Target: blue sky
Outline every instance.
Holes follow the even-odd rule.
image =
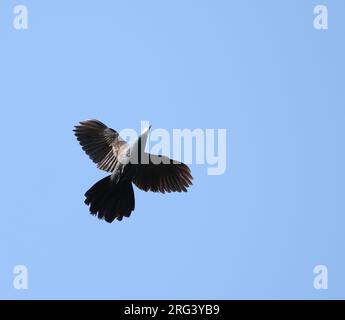
[[[216,299],[345,298],[344,219],[345,158],[344,145],[345,130],[344,57],[345,4],[341,1],[273,1],[136,0],[130,1],[14,1],[6,0],[0,2],[0,78],[1,134],[0,298],[29,299],[83,299]],[[140,130],[140,120],[149,120],[155,128],[227,128],[227,172],[220,176],[207,176],[207,166],[191,165],[195,182],[189,193],[163,195],[136,191],[136,209],[130,219],[109,225],[90,216],[82,195],[93,183],[105,176],[83,153],[72,133],[73,125],[86,118],[97,118],[116,129],[131,128]],[[29,13],[29,30],[19,31],[12,28],[13,8],[18,3],[28,6]],[[321,2],[329,8],[329,30],[318,31],[313,28],[313,7]],[[13,267],[21,263],[29,269],[29,290],[13,289]],[[329,290],[315,290],[313,268],[319,264],[328,266]]]

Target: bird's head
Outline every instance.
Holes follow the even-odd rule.
[[[141,135],[141,138],[147,137],[152,126],[151,125],[147,127],[142,131]]]
[[[131,145],[130,150],[131,157],[134,162],[137,159],[142,159],[142,155],[144,152],[150,130],[152,126],[151,125],[149,126],[143,130],[141,134],[135,142]]]
[[[148,137],[151,127],[151,125],[147,127],[142,131],[140,138],[139,136],[139,140],[141,143],[141,147],[143,152],[144,151],[147,141]]]

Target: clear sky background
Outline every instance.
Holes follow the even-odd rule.
[[[39,298],[154,299],[178,298],[213,299],[345,298],[344,219],[345,155],[344,148],[345,126],[344,56],[345,1],[277,0],[255,1],[165,0],[101,1],[19,1],[2,0],[0,4],[0,95],[1,123],[0,298],[31,299]],[[149,120],[155,128],[227,128],[228,159],[226,175],[207,176],[207,166],[191,165],[195,182],[189,193],[162,195],[136,190],[136,209],[130,219],[110,225],[91,216],[84,204],[84,192],[106,174],[97,169],[80,148],[72,132],[75,123],[88,118],[97,118],[116,129],[131,128],[140,130],[140,120]],[[329,31],[318,31],[313,28],[313,7],[321,2],[329,8]],[[15,4],[26,4],[29,10],[29,31],[16,31],[12,25]],[[13,266],[25,264],[29,271],[29,290],[19,291],[13,288]],[[329,273],[329,290],[315,290],[313,268],[317,264],[327,265]]]

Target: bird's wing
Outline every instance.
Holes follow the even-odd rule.
[[[149,159],[148,164],[141,164],[137,166],[137,173],[133,180],[134,184],[139,188],[145,191],[160,192],[164,193],[167,192],[186,192],[188,187],[192,184],[193,179],[189,167],[183,163],[172,160],[167,157],[158,155],[146,154]]]
[[[82,148],[94,163],[96,163],[98,168],[105,171],[112,172],[114,169],[117,162],[117,156],[120,149],[127,144],[119,135],[116,131],[108,127],[98,120],[88,120],[80,122],[75,128],[74,132]]]

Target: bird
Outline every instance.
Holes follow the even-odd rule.
[[[102,220],[111,223],[115,220],[122,221],[124,217],[129,218],[135,207],[135,200],[133,184],[138,188],[146,192],[158,192],[162,193],[179,192],[187,192],[187,190],[192,184],[193,179],[190,168],[184,163],[171,159],[167,156],[151,154],[145,152],[145,147],[151,127],[147,127],[136,140],[131,144],[127,143],[119,134],[116,130],[110,128],[100,121],[95,119],[88,119],[90,120],[81,121],[74,127],[73,131],[82,148],[89,157],[97,166],[101,170],[111,173],[93,185],[85,194],[85,199],[84,203],[89,206],[90,213]]]

